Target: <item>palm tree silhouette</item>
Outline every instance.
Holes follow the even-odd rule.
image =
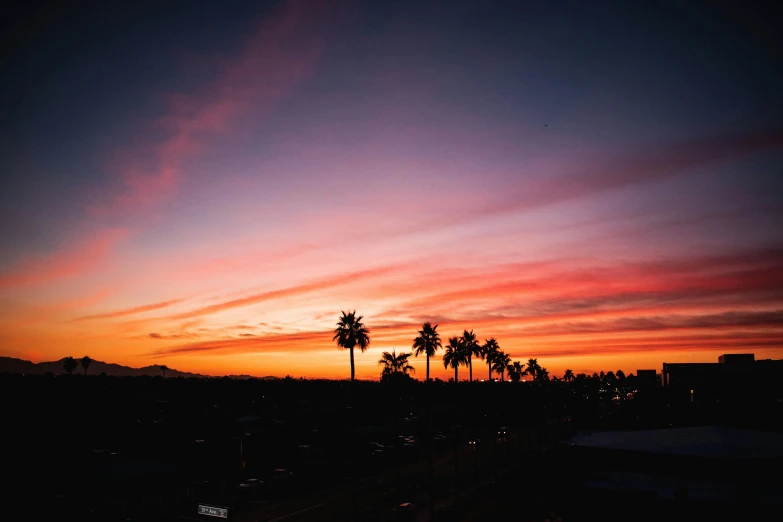
[[[467,361],[459,338],[455,336],[450,338],[444,352],[443,360],[444,364],[444,368],[453,368],[455,372],[454,377],[454,382],[458,383],[458,371],[459,365],[466,365]]]
[[[84,371],[84,375],[86,375],[88,369],[92,362],[92,360],[89,356],[85,356],[80,360],[80,364]]]
[[[426,322],[418,333],[420,334],[414,339],[413,344],[414,353],[417,357],[422,353],[426,354],[426,377],[425,382],[430,381],[430,357],[434,357],[437,350],[442,347],[440,336],[436,329],[438,325],[432,326],[430,322]]]
[[[510,365],[511,361],[510,355],[500,350],[499,350],[493,355],[492,369],[500,374],[502,383],[504,380],[504,375],[506,368]]]
[[[543,367],[536,371],[536,380],[540,382],[549,381],[550,379],[549,373],[547,369]]]
[[[464,330],[463,334],[459,339],[467,361],[467,365],[469,366],[469,379],[472,383],[472,357],[481,357],[481,347],[475,334],[471,331]]]
[[[405,375],[415,372],[415,368],[409,364],[408,360],[412,353],[402,353],[397,355],[395,349],[391,353],[384,351],[381,358],[378,362],[379,365],[383,366],[382,377],[391,375],[397,373],[401,373]]]
[[[524,369],[524,363],[520,363],[519,361],[515,361],[513,364],[509,364],[506,368],[507,373],[513,382],[519,382],[522,375],[529,371]]]
[[[523,372],[528,374],[532,377],[534,381],[537,380],[538,373],[541,369],[540,365],[537,363],[537,359],[533,358],[530,358],[527,365],[527,369]]]
[[[78,365],[78,363],[73,357],[69,356],[62,360],[63,368],[67,374],[71,375]]]
[[[336,341],[339,348],[350,350],[351,378],[353,384],[355,376],[354,348],[358,346],[363,353],[366,350],[370,343],[369,331],[362,322],[363,316],[357,316],[355,311],[348,313],[343,311],[341,316],[334,331],[333,341]]]
[[[162,372],[164,380],[165,379],[166,371],[170,370],[169,369],[166,365],[160,365],[159,368]]]
[[[572,370],[567,368],[563,376],[562,380],[566,382],[573,382],[575,378],[575,377]]]
[[[486,360],[489,371],[488,381],[492,381],[493,360],[499,351],[499,346],[497,342],[494,338],[489,338],[491,339],[486,340],[484,345],[481,348],[481,357]]]

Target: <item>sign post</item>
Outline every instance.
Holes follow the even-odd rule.
[[[213,506],[198,504],[198,514],[226,519],[228,518],[228,508]]]

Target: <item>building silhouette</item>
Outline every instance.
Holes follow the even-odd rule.
[[[757,424],[765,419],[770,419],[780,414],[783,403],[783,381],[779,378],[783,370],[783,360],[756,360],[754,354],[723,354],[713,363],[663,363],[662,384],[670,406],[690,405],[693,409],[690,414],[698,413],[723,416],[727,414],[734,419],[744,418],[743,424],[753,423]]]

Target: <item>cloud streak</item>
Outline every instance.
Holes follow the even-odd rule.
[[[159,310],[175,305],[184,301],[184,299],[176,299],[168,301],[150,304],[111,312],[80,317],[73,320],[74,322],[78,322],[94,320],[119,318],[142,313]]]
[[[0,287],[12,287],[45,284],[77,277],[97,270],[105,266],[110,260],[115,246],[127,236],[127,231],[120,229],[106,229],[93,236],[85,239],[75,244],[70,244],[47,254],[30,256],[20,260],[4,274],[0,274]]]
[[[350,284],[354,284],[398,271],[409,265],[400,264],[341,274],[290,287],[264,292],[207,306],[170,316],[169,319],[175,320],[188,319],[217,313],[237,308],[250,306],[273,300],[302,295]]]
[[[252,114],[257,117],[277,102],[287,97],[294,87],[308,77],[325,48],[325,30],[334,14],[328,1],[314,4],[298,1],[287,1],[273,15],[263,18],[252,35],[245,41],[238,55],[226,62],[216,80],[200,89],[202,93],[194,95],[179,93],[169,95],[170,112],[158,118],[158,124],[170,134],[164,140],[150,147],[156,161],[145,164],[127,164],[121,166],[122,189],[112,199],[108,206],[99,206],[92,209],[97,216],[111,215],[119,211],[135,211],[170,196],[183,177],[183,170],[187,162],[204,153],[212,136],[228,133],[239,120]]]

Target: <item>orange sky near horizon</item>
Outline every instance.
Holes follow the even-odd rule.
[[[782,333],[776,291],[769,291],[769,284],[783,284],[780,275],[769,274],[769,266],[779,262],[780,253],[772,252],[747,260],[720,258],[661,263],[602,262],[574,265],[572,260],[544,262],[535,261],[499,264],[444,268],[422,261],[407,261],[294,282],[290,285],[259,285],[257,291],[232,294],[172,295],[167,301],[129,303],[126,309],[108,306],[134,291],[132,280],[120,291],[102,290],[86,298],[3,310],[2,337],[20,348],[7,354],[39,361],[87,354],[96,359],[138,367],[164,363],[176,369],[213,375],[237,374],[344,378],[348,371],[348,353],[335,348],[331,333],[340,311],[356,308],[371,331],[371,349],[356,357],[359,378],[377,378],[380,353],[386,350],[408,351],[423,320],[437,323],[443,340],[472,328],[482,340],[494,336],[503,350],[520,360],[535,357],[556,376],[568,368],[580,372],[623,369],[627,374],[641,368],[660,369],[662,362],[710,362],[725,352],[751,351],[759,358],[779,357]],[[431,364],[432,375],[442,378],[452,377],[438,357]],[[487,367],[478,361],[473,377],[486,378]],[[273,263],[260,272],[286,272],[286,268]],[[418,378],[424,378],[424,359],[415,359]],[[165,274],[163,283],[172,281],[173,274]],[[243,278],[232,269],[232,277]]]
[[[759,113],[754,96],[737,96],[755,87],[745,59],[741,75],[733,63],[714,65],[720,76],[688,89],[695,74],[684,45],[676,58],[646,50],[612,62],[592,34],[572,46],[555,35],[540,45],[513,40],[527,33],[479,2],[476,6],[514,46],[500,44],[469,24],[478,19],[469,13],[444,19],[436,6],[396,18],[366,10],[292,1],[260,12],[253,26],[231,20],[214,49],[200,46],[200,26],[193,29],[192,52],[183,58],[180,39],[137,60],[151,68],[137,71],[132,59],[117,71],[119,85],[92,93],[91,67],[57,69],[67,81],[51,82],[52,93],[32,91],[19,125],[32,122],[0,167],[19,182],[4,184],[0,265],[0,355],[43,361],[80,356],[136,367],[158,364],[201,374],[348,378],[349,354],[336,348],[331,335],[341,310],[358,310],[371,332],[371,349],[356,356],[358,378],[378,379],[381,351],[408,351],[423,322],[438,324],[443,341],[471,328],[482,342],[492,336],[515,361],[535,358],[552,374],[661,368],[663,362],[714,362],[722,353],[751,352],[760,358],[783,358],[783,246],[780,166],[783,162],[783,130],[776,119],[738,119],[737,114],[770,114],[769,103]],[[451,378],[438,355],[431,365],[433,377]],[[93,95],[79,104],[68,89],[75,85]],[[66,118],[43,103],[58,96]],[[477,360],[473,378],[487,378],[487,365]],[[424,358],[413,359],[417,378],[424,378]],[[636,35],[632,20],[613,29]],[[547,52],[555,45],[564,45],[556,61]],[[530,35],[543,25],[525,18]],[[110,64],[99,48],[93,63]]]

